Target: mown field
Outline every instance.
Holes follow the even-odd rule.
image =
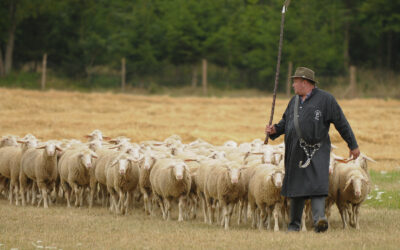
[[[106,249],[217,248],[221,249],[266,248],[284,248],[291,249],[316,248],[398,249],[400,242],[400,173],[400,101],[372,99],[338,100],[354,131],[362,152],[375,159],[378,163],[370,165],[373,182],[373,189],[368,200],[361,210],[361,231],[350,229],[345,231],[341,230],[341,222],[335,207],[330,230],[326,234],[318,235],[312,232],[296,234],[276,233],[264,231],[251,230],[249,224],[238,226],[234,223],[229,233],[215,225],[205,225],[202,221],[202,216],[194,221],[179,223],[175,221],[165,222],[159,217],[146,217],[140,208],[136,209],[128,216],[113,216],[107,209],[101,207],[77,209],[67,209],[62,203],[47,210],[29,206],[24,208],[12,206],[1,196],[0,201],[0,249],[18,248],[23,249],[43,248],[52,249]],[[142,96],[107,93],[88,93],[49,91],[43,92],[0,88],[0,135],[12,134],[22,136],[29,132],[43,140],[69,138],[74,138],[84,140],[83,135],[95,129],[100,129],[108,136],[126,135],[136,142],[149,139],[162,140],[173,134],[180,135],[185,143],[201,138],[214,144],[221,144],[229,139],[240,142],[250,141],[256,138],[264,139],[264,128],[269,118],[271,98],[201,98],[187,97],[173,98],[166,96]],[[331,131],[332,142],[339,147],[337,154],[347,156],[348,152],[345,143],[332,126]],[[274,122],[278,121],[286,107],[288,99],[278,99]],[[283,142],[281,138],[270,143],[276,144]]]

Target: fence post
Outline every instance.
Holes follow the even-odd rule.
[[[126,59],[124,58],[122,58],[121,63],[121,90],[124,91],[125,91],[126,79]]]
[[[352,66],[354,65],[350,66],[350,84],[349,86],[351,98],[353,98],[357,96],[357,91],[356,74],[356,66]]]
[[[206,95],[207,95],[207,59],[202,59],[202,80],[203,94]]]
[[[41,85],[41,89],[44,90],[46,85],[46,75],[47,59],[47,54],[46,52],[43,56],[42,69],[42,74]]]
[[[292,73],[293,63],[290,61],[288,65],[288,76],[287,81],[286,92],[286,96],[288,96],[289,98],[291,91],[291,77]]]

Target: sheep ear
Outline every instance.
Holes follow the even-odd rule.
[[[46,148],[46,145],[43,145],[36,147],[36,149],[42,149]]]
[[[363,155],[363,159],[364,157],[365,159],[374,163],[378,163],[376,161],[369,157],[365,155]]]
[[[119,158],[118,158],[114,160],[113,161],[110,166],[111,167],[115,166],[118,162],[119,160]]]
[[[344,191],[348,190],[347,189],[350,185],[353,179],[353,178],[352,176],[349,180],[348,179],[344,188]]]
[[[56,145],[55,147],[56,149],[57,150],[61,152],[63,151],[63,149]]]
[[[84,135],[85,138],[89,138],[87,139],[94,137],[91,135]]]
[[[167,167],[167,169],[171,169],[174,168],[174,165],[171,165]]]
[[[91,157],[97,159],[98,157],[99,156],[95,153],[91,153]]]
[[[109,140],[113,139],[111,137],[103,136],[103,139],[108,141]]]
[[[29,141],[23,140],[17,140],[18,143],[27,143]]]

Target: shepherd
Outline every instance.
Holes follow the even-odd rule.
[[[266,126],[265,133],[273,140],[285,133],[285,150],[285,174],[281,194],[286,197],[290,198],[290,222],[288,226],[288,231],[300,231],[301,221],[305,200],[311,198],[312,213],[315,232],[325,232],[328,228],[328,222],[325,215],[325,199],[328,195],[329,183],[329,167],[331,144],[329,133],[330,124],[333,123],[350,150],[350,158],[355,159],[359,156],[360,152],[355,136],[341,108],[334,97],[329,93],[318,88],[314,73],[311,69],[304,67],[298,67],[292,77],[294,91],[296,95],[292,97],[279,123]]]

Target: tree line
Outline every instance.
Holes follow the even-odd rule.
[[[1,0],[0,5],[0,76],[4,77],[28,64],[34,69],[40,65],[44,54],[48,56],[48,66],[54,72],[72,79],[92,79],[97,69],[114,71],[121,68],[121,59],[126,60],[127,81],[133,83],[135,79],[145,79],[167,85],[182,85],[197,77],[197,72],[205,59],[216,69],[209,74],[241,87],[268,89],[272,88],[275,71],[283,0],[76,0]],[[318,76],[328,77],[347,74],[350,65],[368,68],[380,68],[394,71],[400,69],[400,2],[379,0],[293,0],[286,14],[282,60],[282,74],[286,74],[289,61],[295,66],[303,65],[314,69]],[[185,80],[178,80],[184,74]]]

